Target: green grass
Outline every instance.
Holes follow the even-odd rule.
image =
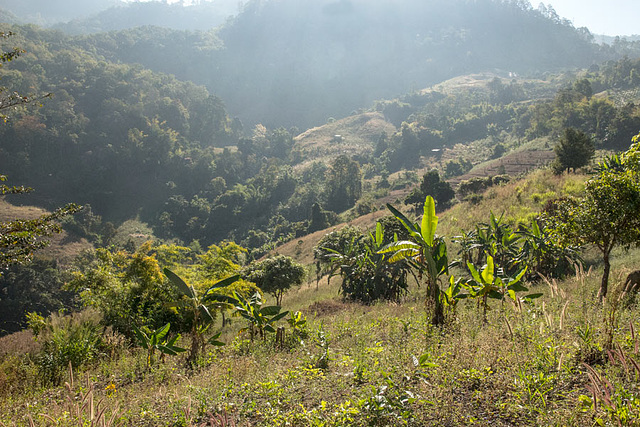
[[[482,196],[478,204],[466,201],[457,204],[442,215],[439,224],[439,232],[446,236],[453,236],[459,234],[461,230],[469,230],[474,228],[476,224],[489,221],[490,211],[499,216],[504,213],[504,219],[513,224],[529,221],[538,214],[549,200],[564,195],[575,195],[584,188],[584,182],[587,176],[580,174],[565,174],[557,176],[547,169],[539,169],[520,179],[515,179],[504,185],[489,188]]]
[[[289,335],[285,349],[274,349],[272,339],[252,343],[235,335],[239,319],[223,337],[230,344],[205,356],[194,372],[185,368],[182,359],[173,357],[147,371],[143,351],[136,349],[123,350],[113,360],[108,358],[76,375],[76,382],[88,375],[98,399],[111,408],[119,407],[119,418],[127,425],[194,425],[208,414],[225,411],[242,425],[452,425],[590,425],[596,412],[584,404],[589,382],[583,362],[588,362],[615,384],[635,392],[635,376],[625,374],[620,364],[612,365],[602,348],[611,329],[614,340],[629,357],[635,358],[629,324],[640,330],[638,307],[618,308],[614,326],[606,324],[611,307],[594,304],[600,272],[592,271],[550,286],[542,283],[533,286],[546,294],[543,299],[518,311],[510,304],[493,303],[486,325],[472,300],[461,305],[443,329],[430,326],[422,303],[424,288],[415,288],[402,304],[381,303],[373,306],[345,303],[335,298],[336,284],[305,287],[286,296],[284,307],[303,310],[309,318],[308,336],[302,344]],[[35,384],[25,384],[23,390],[4,395],[0,401],[0,421],[20,425],[28,414],[42,422],[44,413],[60,421],[59,425],[72,425],[65,404],[65,388],[42,388]],[[619,271],[640,259],[640,251],[620,252],[615,266]],[[579,334],[589,324],[593,331],[592,343],[587,345]],[[329,360],[320,361],[326,348]],[[423,360],[423,366],[414,364],[414,358]],[[31,377],[12,381],[34,381]],[[601,410],[597,415],[609,419]]]

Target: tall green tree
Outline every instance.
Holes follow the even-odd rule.
[[[561,173],[564,171],[574,171],[578,168],[585,166],[591,161],[595,153],[595,145],[589,136],[582,131],[571,128],[566,128],[563,135],[558,142],[554,149],[556,156],[553,166],[555,173]]]
[[[254,283],[264,292],[271,294],[276,300],[276,305],[281,306],[283,295],[293,286],[298,286],[302,284],[306,275],[306,271],[303,265],[296,262],[290,257],[282,255],[278,255],[257,262],[250,265],[244,269],[243,274],[245,279]]]
[[[602,302],[608,291],[608,281],[611,268],[611,251],[618,246],[626,246],[640,242],[640,168],[637,163],[640,158],[640,148],[637,135],[631,148],[619,157],[619,168],[612,168],[601,165],[599,174],[587,181],[585,191],[582,197],[558,200],[547,214],[560,240],[572,244],[582,245],[591,244],[598,248],[602,255],[604,269],[598,296]]]
[[[422,206],[426,197],[429,196],[433,197],[439,210],[446,208],[455,197],[455,192],[449,183],[440,179],[440,176],[438,171],[434,169],[424,174],[420,186],[415,189],[409,194],[405,200],[405,204],[414,204],[416,211]]]
[[[361,170],[358,163],[345,155],[339,155],[333,162],[329,171],[327,183],[328,203],[327,207],[336,212],[341,212],[352,207],[362,194]]]

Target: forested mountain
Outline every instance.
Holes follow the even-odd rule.
[[[280,126],[306,128],[325,123],[330,116],[340,118],[369,105],[376,99],[391,98],[459,75],[489,71],[539,77],[547,72],[592,65],[627,55],[634,56],[640,51],[636,42],[619,41],[611,45],[598,45],[586,28],[574,28],[569,21],[560,18],[551,7],[541,5],[534,10],[528,1],[412,0],[373,3],[363,0],[312,0],[301,2],[294,0],[253,0],[244,4],[240,13],[215,30],[236,7],[232,1],[203,2],[191,6],[154,2],[119,4],[90,18],[57,25],[63,30],[74,33],[124,29],[119,32],[99,33],[77,39],[82,47],[115,62],[138,63],[153,70],[172,74],[205,86],[224,100],[231,114],[251,126],[260,122],[270,127]],[[133,28],[141,25],[156,25],[164,28]],[[179,31],[174,28],[203,31]]]
[[[543,7],[534,10],[527,1],[405,0],[398,2],[373,2],[362,0],[312,0],[301,2],[296,0],[262,1],[254,0],[245,4],[243,11],[219,30],[222,49],[204,53],[194,50],[194,38],[176,34],[170,49],[140,51],[146,43],[124,34],[110,34],[91,38],[105,56],[130,61],[135,54],[136,60],[155,70],[169,72],[205,85],[224,99],[230,111],[247,123],[307,127],[324,123],[330,117],[342,117],[380,98],[390,98],[458,75],[493,70],[532,75],[574,67],[585,67],[610,59],[618,58],[621,53],[614,48],[593,43],[592,36],[586,28],[575,29],[569,21],[561,19],[551,8]],[[178,62],[166,59],[169,52],[189,52],[188,60]],[[197,45],[211,46],[209,41],[202,40]],[[191,38],[188,44],[176,43]]]
[[[186,6],[182,3],[148,2],[121,3],[91,16],[79,18],[68,22],[55,24],[51,28],[60,29],[70,34],[93,33],[127,29],[150,25],[180,30],[209,30],[222,24],[230,17],[238,12],[239,1],[235,0],[210,0]]]
[[[219,98],[208,94],[205,88],[146,70],[138,65],[114,64],[73,46],[68,37],[59,32],[39,30],[33,27],[13,28],[19,34],[10,39],[10,43],[20,46],[28,52],[12,62],[10,69],[3,69],[2,83],[20,93],[53,93],[53,99],[44,101],[42,108],[17,111],[7,125],[0,127],[2,135],[2,170],[14,179],[39,188],[33,196],[41,205],[49,206],[63,200],[81,200],[110,218],[127,218],[136,213],[142,203],[160,204],[172,186],[202,186],[183,181],[197,180],[195,170],[211,168],[212,147],[236,143],[237,136],[231,128],[223,105]],[[231,174],[225,178],[232,184],[243,177]],[[203,149],[210,153],[198,152],[197,156],[191,151]]]
[[[58,22],[62,22],[94,14],[119,3],[119,0],[58,0],[54,1],[46,0],[0,0],[0,8],[8,10],[19,17],[24,22],[29,22],[41,25],[49,25]]]
[[[1,69],[2,85],[20,93],[53,94],[40,108],[19,108],[0,130],[0,171],[16,183],[32,186],[36,191],[18,201],[51,208],[71,201],[92,207],[77,226],[89,236],[101,235],[98,216],[117,225],[134,216],[150,224],[158,237],[208,244],[231,238],[262,253],[274,244],[324,227],[350,215],[364,214],[376,208],[376,200],[394,189],[417,183],[415,171],[435,166],[434,149],[462,168],[455,146],[476,144],[475,163],[544,137],[548,146],[568,126],[590,133],[602,148],[625,148],[639,127],[638,95],[640,62],[628,58],[596,64],[598,60],[635,52],[634,42],[604,48],[590,42],[589,32],[575,29],[545,8],[534,10],[523,3],[473,2],[406,2],[407,8],[357,2],[299,4],[286,0],[248,3],[241,14],[218,31],[192,32],[150,27],[82,36],[28,26],[5,26],[17,34],[2,47],[20,46],[27,52]],[[448,90],[445,83],[426,90],[411,90],[454,74],[477,69],[494,70],[459,83],[456,90]],[[589,70],[552,75],[547,70],[569,67],[575,64],[589,65]],[[326,128],[302,133],[310,124],[331,117]],[[367,111],[341,121],[353,108]],[[509,18],[508,38],[498,28]],[[518,73],[540,74],[538,79],[522,79]],[[233,118],[238,112],[249,126]],[[371,102],[385,95],[390,99]]]

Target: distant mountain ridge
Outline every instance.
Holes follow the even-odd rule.
[[[67,22],[54,24],[52,28],[59,29],[71,34],[85,34],[123,30],[143,26],[156,26],[178,30],[208,30],[222,25],[225,21],[238,12],[238,0],[214,0],[188,6],[184,6],[179,3],[169,4],[161,2],[139,2],[120,4],[88,17],[84,17]]]
[[[147,67],[204,85],[223,98],[230,112],[247,124],[262,123],[270,127],[281,126],[306,128],[325,123],[329,117],[341,118],[360,108],[368,108],[375,99],[390,98],[429,86],[455,76],[499,69],[530,76],[590,65],[640,52],[636,44],[625,45],[625,52],[616,51],[616,47],[596,44],[586,28],[577,29],[545,8],[533,9],[527,1],[411,0],[390,1],[342,0],[337,1],[317,0],[253,0],[246,3],[242,11],[215,33],[169,34],[174,40],[159,50],[150,50],[143,41],[149,37],[131,38],[131,29],[121,34],[93,35],[83,43],[98,46],[104,56],[125,62],[136,61]],[[181,60],[172,60],[175,53]],[[205,40],[214,36],[217,41]]]

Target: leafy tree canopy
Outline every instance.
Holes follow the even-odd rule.
[[[569,171],[588,165],[595,153],[595,146],[591,138],[582,131],[571,128],[567,128],[558,143],[554,148],[556,159],[553,166],[556,172]]]
[[[306,275],[306,271],[303,265],[296,262],[290,257],[282,255],[268,258],[250,265],[243,270],[243,275],[246,280],[253,282],[264,292],[271,294],[276,298],[276,305],[281,305],[284,293],[294,286],[298,286],[302,284]]]
[[[614,247],[640,243],[640,179],[638,163],[640,147],[637,136],[631,148],[620,156],[619,169],[614,169],[601,166],[600,172],[586,183],[585,193],[582,197],[558,200],[547,212],[559,239],[571,244],[593,244],[599,249],[603,257],[604,271],[598,297],[603,300],[608,290],[608,278],[610,271],[610,255]]]

